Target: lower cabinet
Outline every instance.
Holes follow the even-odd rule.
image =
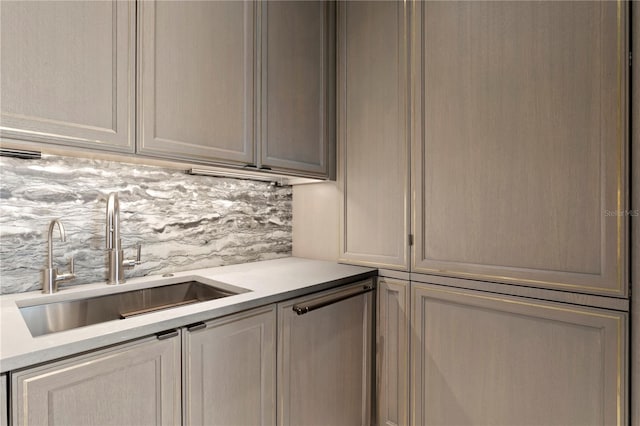
[[[12,378],[12,402],[13,424],[28,425],[176,425],[181,423],[181,385],[180,381],[181,345],[179,332],[174,332],[172,337],[162,339],[151,337],[58,362],[13,373]]]
[[[319,294],[278,304],[278,425],[371,425],[371,378],[373,282],[369,280]]]
[[[205,425],[210,426],[323,425],[371,425],[373,283],[372,279],[285,302],[266,306],[205,322],[200,322],[175,330],[40,366],[10,372],[11,398],[7,404],[6,374],[1,376],[0,393],[4,405],[0,426],[7,424],[7,407],[12,407],[10,424],[23,425]]]
[[[4,426],[8,425],[8,406],[7,383],[7,378],[6,374],[0,375],[0,426]]]
[[[400,426],[407,425],[409,420],[409,362],[410,318],[409,314],[410,304],[410,286],[408,281],[386,278],[379,278],[377,289],[377,312],[376,363],[377,424],[387,426]]]
[[[186,425],[236,425],[240,426],[255,425],[274,425],[276,421],[275,401],[276,397],[275,377],[276,365],[276,313],[275,304],[267,307],[189,327],[185,333],[184,388],[184,413]]]
[[[626,399],[627,373],[626,313],[423,284],[412,283],[411,425],[566,425],[626,425],[628,421]]]

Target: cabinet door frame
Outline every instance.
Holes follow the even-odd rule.
[[[49,418],[47,396],[50,391],[61,388],[54,383],[56,375],[66,376],[75,383],[116,370],[113,363],[120,361],[132,366],[146,362],[154,362],[159,388],[154,396],[159,404],[157,415],[159,415],[162,425],[173,425],[181,423],[181,342],[180,331],[176,330],[175,336],[161,340],[155,336],[144,338],[60,361],[16,371],[11,373],[12,417],[12,424],[29,424],[29,412],[33,408],[36,418],[45,419]],[[29,398],[30,384],[36,385],[43,380],[44,388],[39,390],[35,387],[36,395]],[[31,403],[36,406],[31,408]]]
[[[412,312],[411,377],[411,425],[426,425],[424,417],[429,408],[422,405],[424,377],[431,355],[424,351],[424,342],[429,332],[423,328],[425,312],[429,309],[429,302],[477,310],[481,312],[494,312],[500,314],[552,323],[562,324],[569,327],[589,328],[600,333],[602,353],[602,381],[603,389],[601,402],[603,425],[614,424],[618,426],[626,426],[628,419],[628,314],[624,312],[614,311],[532,299],[460,289],[456,289],[430,284],[412,282],[411,308]],[[465,356],[473,357],[473,354],[461,354],[459,362],[463,362]]]
[[[377,373],[376,383],[377,391],[377,424],[383,426],[400,426],[409,424],[410,406],[410,375],[410,342],[411,338],[410,313],[411,305],[410,301],[411,289],[409,281],[380,277],[377,282],[377,347],[376,353]],[[392,392],[389,384],[394,378],[396,383],[393,388],[396,392]]]
[[[409,50],[408,41],[409,7],[406,2],[394,2],[398,9],[397,18],[398,43],[397,50],[397,64],[399,75],[397,83],[397,106],[399,119],[396,140],[388,141],[389,145],[400,150],[404,169],[401,187],[392,190],[401,191],[404,195],[399,215],[385,219],[394,223],[401,222],[402,231],[393,240],[388,242],[387,249],[391,248],[390,253],[378,253],[353,250],[350,246],[350,228],[353,224],[348,221],[350,183],[350,172],[348,168],[349,144],[368,144],[368,141],[358,140],[350,143],[347,134],[349,112],[347,105],[349,88],[347,84],[349,59],[347,43],[348,32],[347,9],[349,2],[340,2],[338,6],[338,23],[337,27],[338,39],[338,63],[337,72],[338,92],[337,113],[338,165],[338,180],[341,188],[339,232],[340,236],[339,261],[347,263],[398,270],[408,271],[410,266],[410,247],[409,243],[411,203],[410,198],[410,159],[409,120],[410,116],[409,69],[408,56]],[[390,189],[385,184],[387,180],[385,173],[396,173],[392,166],[390,169],[377,170],[369,169],[367,178],[373,183],[371,197],[381,204],[389,201],[384,199],[385,189]],[[378,187],[374,182],[378,181],[383,190],[381,198],[377,198],[375,192]],[[370,229],[371,234],[376,234],[376,225]],[[385,226],[385,223],[376,223],[377,226]],[[354,2],[352,6],[357,7],[358,3]]]
[[[324,1],[319,5],[323,8],[322,17],[322,33],[319,41],[321,45],[321,104],[319,110],[321,125],[321,132],[318,136],[318,146],[319,160],[317,164],[298,160],[279,158],[272,154],[269,149],[270,143],[268,136],[268,100],[269,94],[267,65],[269,60],[268,43],[268,33],[269,23],[268,10],[269,0],[258,2],[260,7],[258,32],[260,39],[260,59],[259,76],[260,94],[256,103],[258,107],[256,129],[258,129],[258,143],[256,143],[257,157],[259,161],[258,167],[269,170],[273,169],[285,173],[294,173],[299,176],[334,179],[335,172],[335,105],[335,1]]]
[[[568,291],[622,297],[627,297],[629,288],[628,257],[629,238],[628,197],[628,122],[629,118],[628,99],[628,71],[629,67],[628,48],[628,2],[617,0],[617,11],[607,11],[609,19],[616,19],[617,64],[610,66],[616,74],[617,97],[615,118],[609,126],[616,129],[616,140],[601,144],[600,200],[601,222],[600,234],[600,273],[596,274],[538,268],[527,268],[509,265],[495,265],[472,263],[450,259],[438,259],[430,257],[426,245],[425,212],[419,208],[428,202],[424,198],[424,189],[436,183],[426,181],[424,162],[426,140],[424,113],[425,94],[424,89],[424,23],[425,5],[421,2],[413,3],[412,36],[412,86],[414,95],[412,101],[412,150],[413,154],[412,175],[412,198],[414,202],[412,222],[415,238],[411,262],[412,272],[472,279],[481,281],[500,282],[536,287],[553,288]],[[617,218],[607,214],[613,207],[617,210]]]
[[[2,112],[0,116],[0,138],[9,141],[21,141],[43,143],[124,153],[133,153],[135,149],[135,68],[136,64],[135,33],[136,2],[131,0],[124,1],[112,0],[112,35],[114,43],[112,55],[113,63],[113,82],[112,128],[104,128],[89,124],[58,120],[47,117],[40,117]]]
[[[9,405],[8,389],[7,374],[4,373],[0,375],[0,426],[7,426],[9,423]]]
[[[292,309],[294,305],[313,301],[372,284],[373,278],[356,283],[278,303],[277,307],[278,311],[277,319],[278,325],[277,390],[278,388],[277,402],[278,408],[277,421],[280,426],[294,425],[291,418],[291,383],[292,377],[290,365],[291,353],[291,329],[288,323],[293,317]],[[372,292],[355,297],[365,297],[364,303],[362,324],[364,328],[362,344],[364,358],[362,368],[362,390],[361,413],[363,421],[363,426],[371,423],[372,406],[372,376],[374,372],[373,348],[373,313],[375,309],[375,300]],[[328,307],[321,307],[320,310]],[[310,310],[309,314],[314,314]]]
[[[155,132],[156,121],[155,112],[155,28],[156,0],[138,2],[137,102],[137,116],[138,120],[136,150],[136,154],[169,159],[185,160],[195,163],[215,165],[242,166],[255,164],[255,127],[257,89],[258,85],[256,60],[258,56],[256,37],[258,31],[257,20],[257,6],[255,2],[244,0],[244,17],[243,21],[245,34],[243,50],[245,67],[242,77],[245,89],[243,122],[244,126],[243,146],[241,150],[233,150],[210,146],[197,145],[190,142],[156,137]]]
[[[261,407],[262,425],[275,425],[276,421],[276,304],[205,322],[205,328],[198,327],[191,332],[188,326],[183,334],[183,351],[184,355],[183,366],[183,424],[207,424],[206,419],[198,418],[198,413],[191,413],[193,405],[190,401],[192,397],[190,379],[192,375],[199,380],[204,380],[201,364],[203,353],[195,349],[201,349],[209,338],[220,336],[225,337],[230,329],[230,334],[239,334],[243,332],[258,328],[261,333],[261,349],[260,358],[261,374],[260,383],[262,402]],[[194,387],[202,390],[203,386],[201,381]]]

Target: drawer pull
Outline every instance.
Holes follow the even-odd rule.
[[[352,289],[336,294],[328,296],[325,298],[321,298],[311,301],[294,305],[292,308],[297,315],[303,315],[314,310],[337,303],[341,301],[373,291],[373,286],[369,285],[365,285],[360,289]]]
[[[206,324],[203,322],[199,322],[187,326],[187,330],[190,332],[191,332],[206,328]]]
[[[164,340],[172,338],[178,336],[179,334],[178,330],[174,329],[169,331],[156,334],[157,339],[160,340]]]

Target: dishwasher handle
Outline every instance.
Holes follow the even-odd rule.
[[[302,315],[317,309],[334,304],[341,301],[364,294],[371,292],[375,289],[370,283],[360,288],[354,288],[347,291],[302,303],[294,305],[292,308],[297,315]]]

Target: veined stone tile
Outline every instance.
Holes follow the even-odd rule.
[[[97,160],[55,156],[44,156],[37,161],[0,157],[0,294],[23,292],[41,288],[40,272],[46,263],[48,225],[52,219],[61,219],[67,233],[67,242],[61,242],[56,228],[54,236],[54,264],[61,272],[67,269],[66,256],[74,255],[77,277],[74,281],[60,282],[60,286],[84,284],[105,280],[107,253],[105,247],[106,200],[110,192],[118,192],[120,207],[120,232],[126,259],[134,257],[136,243],[142,244],[142,264],[124,272],[127,278],[291,256],[292,246],[291,226],[292,212],[292,191],[290,187],[273,187],[264,182],[203,176],[192,176],[177,170]]]

